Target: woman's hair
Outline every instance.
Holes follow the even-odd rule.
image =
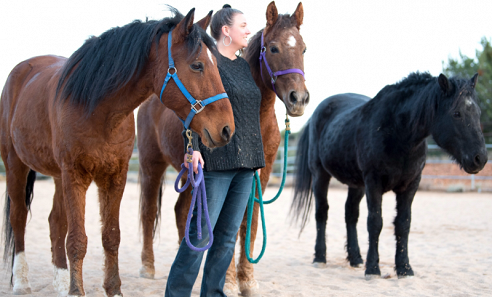
[[[222,9],[218,10],[214,15],[212,18],[210,28],[211,34],[214,39],[217,40],[219,39],[222,31],[222,28],[224,25],[231,26],[233,25],[233,19],[234,15],[238,13],[243,14],[240,10],[231,8],[230,4],[225,4]]]

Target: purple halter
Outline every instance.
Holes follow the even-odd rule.
[[[263,72],[261,66],[262,59],[264,62],[271,79],[272,87],[277,96],[279,96],[278,95],[275,88],[275,83],[277,79],[278,76],[287,74],[292,73],[297,73],[302,75],[305,81],[305,76],[303,71],[299,69],[296,68],[272,72],[271,68],[270,68],[266,58],[266,48],[264,45],[264,34],[262,31],[261,40],[261,47],[259,60],[260,62],[260,71],[262,79],[263,81]]]

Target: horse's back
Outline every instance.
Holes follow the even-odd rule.
[[[317,107],[313,114],[311,121],[317,126],[319,134],[330,122],[335,121],[354,109],[366,103],[370,98],[366,96],[358,94],[352,93],[345,93],[331,96],[323,100]]]
[[[2,147],[2,154],[8,153],[6,147],[12,144],[20,158],[28,165],[37,171],[53,174],[52,170],[57,171],[52,165],[45,169],[39,163],[51,163],[53,159],[51,144],[50,106],[52,106],[58,81],[57,76],[59,70],[65,62],[65,58],[53,56],[39,56],[24,61],[15,66],[8,77],[2,93],[0,108],[0,113],[2,117],[0,126]],[[43,156],[38,156],[30,152],[40,152]]]
[[[322,165],[323,170],[343,183],[356,187],[363,187],[362,176],[357,162],[356,151],[357,146],[355,137],[357,129],[360,124],[360,107],[369,101],[369,97],[363,95],[351,93],[339,94],[327,98],[319,104],[311,119],[311,126],[310,141],[313,145],[313,149],[311,153],[311,160]]]
[[[27,105],[37,105],[40,101],[47,100],[47,95],[51,94],[52,85],[58,83],[57,79],[53,79],[54,74],[62,67],[67,58],[52,56],[39,56],[24,61],[16,65],[10,73],[8,77],[2,93],[0,108],[2,109],[2,120],[10,117],[6,114],[4,114],[7,110],[12,111],[17,107],[15,106],[25,100]]]

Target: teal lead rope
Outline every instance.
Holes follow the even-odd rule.
[[[278,192],[275,197],[270,200],[264,202],[263,199],[260,179],[258,174],[255,171],[252,185],[252,189],[249,197],[247,211],[247,223],[245,245],[245,253],[247,258],[249,262],[255,264],[259,262],[263,255],[266,249],[267,237],[265,221],[264,214],[264,204],[269,204],[277,200],[282,192],[285,184],[287,169],[288,145],[288,140],[291,133],[290,128],[290,121],[287,115],[286,116],[285,124],[286,126],[284,138],[284,162],[282,179],[279,191]],[[259,256],[255,259],[252,259],[250,255],[251,224],[252,220],[254,206],[254,202],[259,203],[262,225],[263,236],[263,240],[262,249]],[[256,198],[255,196],[256,188],[258,191],[259,198]]]

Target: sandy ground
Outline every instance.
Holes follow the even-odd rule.
[[[265,206],[265,212],[268,235],[267,250],[262,260],[255,267],[255,275],[264,296],[492,296],[492,193],[466,193],[418,192],[413,205],[413,214],[409,248],[410,262],[416,274],[412,279],[397,280],[393,271],[395,247],[393,225],[395,202],[394,195],[389,193],[384,196],[383,210],[384,224],[379,244],[381,272],[388,278],[365,281],[363,268],[352,269],[346,262],[344,246],[346,239],[344,220],[344,204],[347,190],[340,188],[330,189],[329,196],[330,208],[327,232],[328,236],[327,267],[323,269],[314,268],[311,264],[314,251],[315,229],[314,214],[302,235],[298,237],[299,227],[291,226],[288,214],[292,191],[287,187],[280,199],[273,204]],[[125,296],[163,296],[167,276],[177,250],[177,237],[173,208],[177,195],[170,185],[166,186],[162,223],[159,238],[155,241],[156,263],[156,280],[151,280],[139,278],[141,243],[138,224],[138,208],[139,186],[135,183],[128,183],[125,191],[121,209],[121,239],[119,264],[122,283],[122,291]],[[50,180],[36,181],[32,213],[27,226],[26,243],[26,254],[30,269],[30,281],[34,296],[56,296],[52,283],[53,270],[51,260],[48,220],[55,184]],[[103,275],[102,269],[103,257],[101,242],[97,188],[92,184],[87,194],[86,219],[86,230],[89,240],[88,250],[84,263],[84,286],[87,296],[105,296],[101,286]],[[366,256],[368,246],[365,222],[367,217],[366,202],[362,200],[361,217],[358,227],[362,256]],[[3,267],[0,288],[0,296],[13,296],[6,273]],[[199,296],[200,274],[193,291],[193,296]],[[268,188],[264,198],[273,197],[276,188]],[[255,257],[261,248],[261,238],[255,246]],[[0,182],[0,193],[5,192],[5,182]]]

